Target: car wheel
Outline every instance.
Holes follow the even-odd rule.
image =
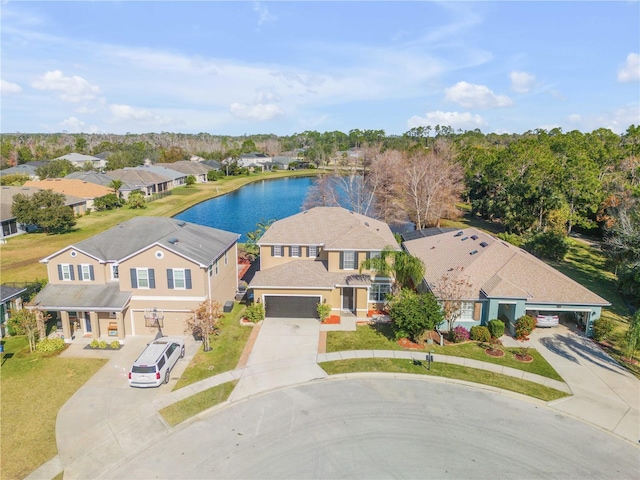
[[[182,346],[180,356],[180,358],[183,358],[185,355],[185,348],[186,347]]]
[[[168,369],[165,374],[164,384],[165,382],[165,384],[169,383],[170,377],[170,372]]]

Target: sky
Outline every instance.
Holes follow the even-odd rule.
[[[307,131],[383,130],[389,135],[398,135],[418,126],[448,125],[456,129],[503,133],[521,133],[539,128],[590,131],[605,127],[622,134],[631,124],[640,125],[640,2],[447,2],[399,1],[243,2],[19,1],[0,2],[0,131],[4,133],[91,133],[206,132],[217,135],[292,134]]]

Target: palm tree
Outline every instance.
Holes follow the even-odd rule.
[[[108,187],[113,189],[117,197],[120,198],[120,190],[123,186],[123,182],[119,179],[115,179],[110,182],[108,186]]]
[[[378,276],[390,276],[394,278],[391,294],[397,295],[402,288],[412,288],[421,281],[424,276],[425,270],[425,266],[421,259],[411,255],[403,250],[395,250],[391,247],[385,247],[378,256],[366,259],[360,265],[359,271],[368,270],[374,270]]]

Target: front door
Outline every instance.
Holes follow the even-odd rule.
[[[89,312],[85,312],[85,333],[90,333],[92,332],[91,325],[90,314]]]
[[[342,306],[342,310],[349,311],[354,311],[354,290],[352,287],[342,288],[342,299],[343,297]]]

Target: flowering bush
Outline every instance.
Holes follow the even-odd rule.
[[[528,315],[524,315],[516,320],[515,331],[515,335],[518,340],[523,340],[527,339],[528,335],[533,331],[536,326],[536,320],[532,317]]]
[[[468,341],[470,339],[470,335],[469,330],[468,330],[464,327],[459,325],[453,329],[453,331],[451,334],[451,340],[455,343],[459,343],[464,341]]]

